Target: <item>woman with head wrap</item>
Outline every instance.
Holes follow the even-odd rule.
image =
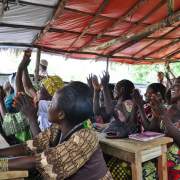
[[[51,101],[52,97],[58,89],[61,89],[64,85],[64,83],[60,77],[56,76],[50,76],[52,77],[48,77],[42,80],[41,85],[41,87],[39,93],[38,113],[38,118],[39,126],[41,130],[42,131],[43,131],[48,128],[49,128],[51,124],[48,120],[48,107]]]

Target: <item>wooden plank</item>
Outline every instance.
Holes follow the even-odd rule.
[[[37,26],[29,25],[25,25],[12,23],[8,23],[0,22],[0,27],[6,27],[17,28],[21,28],[33,30],[43,30],[45,26],[39,26],[35,25]]]
[[[58,49],[60,48],[56,49],[52,48],[42,47],[39,45],[34,45],[35,48],[40,48],[42,52],[43,51],[60,54],[67,54],[65,53],[72,54],[85,54],[83,55],[88,54],[93,55],[101,57],[112,58],[127,59],[134,60],[135,64],[136,63],[140,60],[138,58],[125,56],[111,56],[97,53],[91,52],[80,52],[71,50],[69,51],[62,49]],[[150,61],[155,61],[155,60],[160,62],[165,61],[173,61],[173,62],[177,59],[169,59],[155,58],[151,59],[153,58],[150,58],[146,59],[140,59],[143,61],[152,62]],[[0,47],[2,45],[6,45],[6,43],[0,43]]]
[[[158,172],[159,180],[168,180],[167,169],[167,159],[166,152],[163,152],[161,156],[158,157]],[[162,146],[162,150],[163,150],[167,147],[165,146],[166,145]]]
[[[38,0],[36,3],[24,1],[22,0],[18,0],[18,3],[22,5],[26,5],[37,6],[48,8],[56,8],[56,4],[55,6],[51,5],[43,4],[38,3]],[[12,0],[8,0],[10,4],[11,2],[13,4],[17,2],[13,0]]]
[[[0,172],[0,180],[7,179],[14,179],[28,177],[28,171],[9,171],[7,172]]]
[[[162,154],[162,151],[161,146],[158,146],[147,150],[145,150],[141,152],[141,156],[142,162],[145,162],[158,157]]]
[[[112,139],[114,140],[105,138],[104,134],[100,133],[97,133],[99,137],[100,143],[106,144],[107,146],[111,146],[117,149],[118,150],[123,150],[132,153],[138,153],[138,152],[150,149],[156,147],[156,146],[165,145],[169,143],[173,142],[173,139],[168,137],[163,137],[152,140],[147,142],[143,142],[129,139]]]
[[[132,178],[134,180],[142,180],[142,167],[141,156],[138,152],[138,154],[136,154],[136,158],[135,162],[131,163]]]
[[[121,160],[123,160],[127,162],[135,162],[135,155],[136,154],[132,153],[122,150],[118,149],[117,151],[117,148],[111,146],[105,145],[107,144],[100,143],[101,148],[104,153],[112,156],[117,158]]]

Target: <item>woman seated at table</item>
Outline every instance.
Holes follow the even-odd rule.
[[[106,113],[110,115],[110,122],[108,126],[104,131],[109,138],[119,138],[128,137],[128,135],[134,132],[136,132],[136,125],[132,119],[136,112],[135,111],[134,106],[131,95],[132,94],[134,89],[134,85],[131,81],[127,80],[122,80],[118,82],[115,86],[114,91],[114,98],[116,101],[116,105],[114,105],[114,101],[111,96],[109,92],[108,84],[109,82],[109,74],[105,73],[101,79],[101,83],[103,90],[104,100],[104,104]]]
[[[26,142],[26,144],[16,146],[0,150],[0,157],[17,157],[14,159],[9,159],[5,158],[0,160],[0,171],[15,170],[25,170],[35,168],[37,168],[42,175],[47,179],[78,179],[76,180],[85,179],[89,180],[102,179],[112,179],[110,174],[107,168],[100,149],[97,134],[91,129],[91,125],[88,120],[92,115],[92,100],[90,96],[90,89],[84,83],[78,82],[72,82],[57,92],[54,96],[48,112],[49,116],[49,120],[53,123],[59,124],[62,133],[58,144],[53,147],[50,145],[49,141],[51,137],[51,128],[41,133],[32,140]]]
[[[169,180],[179,180],[180,178],[180,77],[178,77],[174,82],[174,84],[172,88],[172,97],[171,102],[172,100],[172,105],[166,110],[162,109],[162,106],[160,102],[159,104],[157,99],[154,99],[154,106],[152,106],[153,109],[159,117],[160,123],[156,122],[161,125],[160,126],[160,127],[166,134],[174,139],[174,144],[169,147],[168,150],[167,156],[168,158],[168,168]]]

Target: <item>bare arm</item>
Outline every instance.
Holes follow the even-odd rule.
[[[108,73],[104,73],[102,78],[101,79],[101,83],[103,87],[104,102],[105,108],[107,114],[113,114],[113,103],[110,92],[109,91],[108,85],[110,77]]]
[[[100,104],[99,103],[100,91],[94,90],[93,104],[93,107],[94,115],[100,115]]]
[[[22,79],[23,83],[26,93],[30,95],[31,97],[35,97],[37,95],[36,92],[36,91],[33,85],[29,76],[29,74],[27,69],[28,68],[24,69],[23,74],[23,78]]]
[[[16,92],[25,92],[23,85],[22,80],[23,69],[19,66],[17,71],[16,78]]]
[[[8,169],[12,171],[13,170],[28,170],[36,167],[36,160],[35,156],[26,156],[24,157],[19,157],[12,159],[8,160]]]
[[[16,92],[25,92],[23,85],[22,79],[23,75],[24,68],[25,69],[27,69],[27,65],[28,66],[30,62],[31,50],[26,50],[24,53],[23,59],[22,60],[20,64],[19,65],[16,76]]]
[[[0,111],[2,119],[3,119],[7,112],[4,102],[5,101],[0,101]]]
[[[140,114],[141,119],[143,127],[146,129],[149,129],[150,124],[147,118],[145,113],[143,99],[139,92],[139,90],[135,89],[133,92],[132,96],[134,103],[137,107]]]
[[[31,116],[27,119],[29,119],[30,129],[32,133],[33,138],[34,137],[40,133],[41,131],[38,124],[38,120],[36,119],[38,119],[37,114],[35,114]]]
[[[27,155],[28,153],[25,145],[23,144],[18,144],[20,145],[15,145],[7,148],[1,149],[0,150],[0,157],[11,157],[20,156]]]

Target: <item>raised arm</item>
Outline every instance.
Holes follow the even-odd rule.
[[[91,94],[93,98],[93,90],[92,77],[93,79],[92,74],[90,74],[87,79],[87,83],[91,91]]]
[[[3,120],[3,118],[7,112],[4,101],[5,95],[5,93],[1,85],[0,88],[0,111],[2,118]]]
[[[135,106],[137,106],[137,108],[140,114],[141,120],[141,122],[143,126],[145,129],[149,129],[150,124],[146,116],[144,108],[144,104],[143,99],[139,92],[139,90],[135,89],[133,92],[132,96],[133,100]]]
[[[93,101],[93,107],[94,115],[100,115],[100,102],[99,104],[100,96],[100,91],[101,91],[99,82],[98,81],[97,76],[93,76],[92,81],[93,86],[94,90]]]
[[[24,54],[23,58],[20,64],[19,65],[16,76],[16,92],[25,92],[23,85],[22,79],[24,68],[25,70],[30,62],[31,52],[32,51],[28,49],[28,50],[25,51]]]
[[[105,109],[107,114],[113,114],[113,103],[109,90],[108,86],[110,77],[108,73],[105,72],[103,75],[103,77],[101,79],[101,84],[103,88],[104,101]]]
[[[26,67],[23,72],[23,78],[22,79],[24,88],[27,94],[31,96],[31,97],[35,97],[37,95],[36,92],[36,91],[32,83],[29,75],[28,70]]]

